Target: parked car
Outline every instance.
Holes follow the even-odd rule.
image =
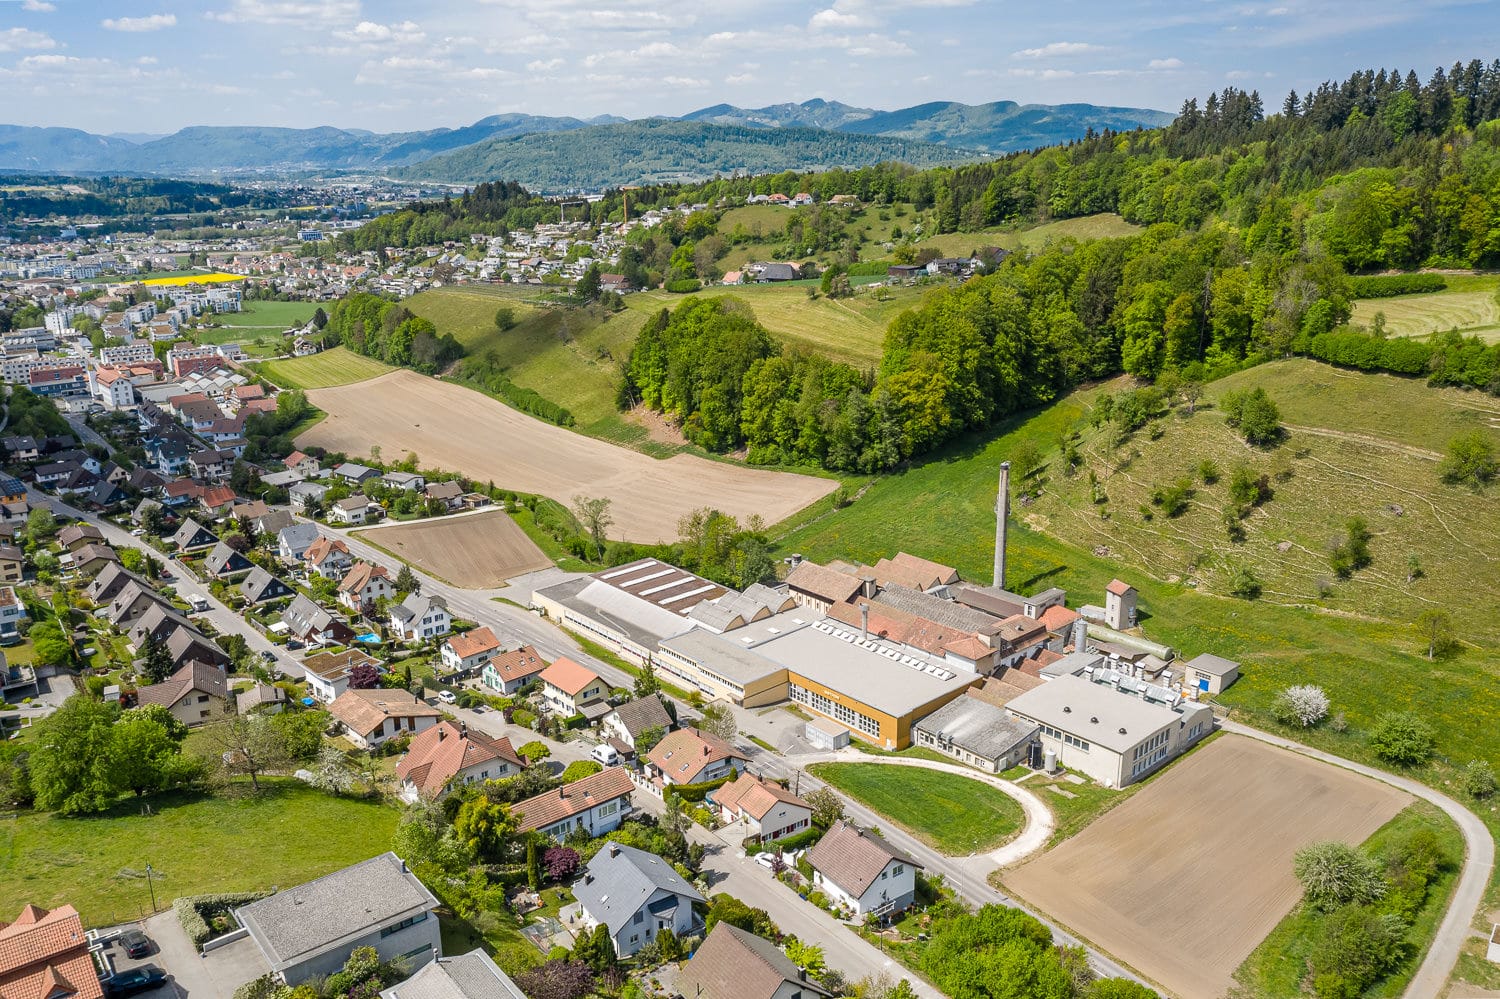
[[[618,752],[611,746],[607,744],[599,744],[594,747],[590,754],[593,760],[607,767],[616,765],[621,761]]]
[[[110,999],[120,999],[151,990],[165,983],[167,976],[163,970],[154,966],[149,965],[117,973],[100,982],[105,994]]]
[[[191,606],[193,611],[198,612],[205,612],[209,610],[211,606],[206,598],[202,596],[194,596],[191,600]]]
[[[119,943],[129,957],[133,959],[138,959],[147,956],[151,951],[152,944],[148,937],[141,930],[133,929],[125,932],[119,938]]]
[[[449,690],[442,690],[437,695],[439,700],[447,704],[455,704],[457,699],[455,694]]]
[[[275,653],[269,650],[262,650],[260,653],[260,657],[267,662],[275,662],[276,658]]]

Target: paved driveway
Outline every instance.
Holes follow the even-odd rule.
[[[174,912],[169,910],[147,919],[143,927],[158,949],[153,960],[172,977],[167,987],[147,995],[150,999],[230,999],[239,986],[268,972],[269,968],[254,942],[246,938],[202,956],[189,940]]]

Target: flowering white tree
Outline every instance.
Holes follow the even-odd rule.
[[[1285,689],[1278,694],[1272,705],[1272,714],[1284,724],[1310,727],[1323,720],[1327,715],[1331,703],[1323,689],[1314,685],[1297,685]]]

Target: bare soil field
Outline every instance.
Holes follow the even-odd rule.
[[[402,369],[358,384],[309,391],[308,399],[329,416],[296,439],[299,446],[313,445],[363,456],[377,443],[388,456],[416,451],[423,465],[452,469],[481,482],[491,481],[505,488],[547,496],[569,506],[576,495],[611,497],[614,523],[609,536],[644,543],[675,541],[680,517],[706,505],[743,520],[758,513],[768,525],[794,513],[837,488],[832,479],[742,467],[681,454],[662,461],[534,419],[473,390]]]
[[[1411,802],[1406,793],[1335,767],[1243,737],[1227,735],[1192,754],[1139,793],[1057,848],[1003,877],[1005,885],[1022,898],[1174,994],[1189,999],[1211,999],[1230,992],[1233,972],[1298,901],[1301,889],[1292,872],[1293,854],[1310,843],[1334,839],[1358,845]]]
[[[487,589],[501,586],[505,580],[528,572],[550,567],[554,564],[503,510],[493,509],[478,514],[438,518],[356,532],[361,539],[389,551],[417,567],[463,588]]]

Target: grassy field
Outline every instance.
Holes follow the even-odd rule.
[[[811,773],[887,818],[932,847],[951,856],[991,850],[1012,837],[1025,823],[1020,805],[999,790],[972,779],[945,772],[875,763],[825,763],[808,766]]]
[[[243,310],[237,313],[229,312],[215,315],[213,321],[228,330],[206,332],[225,333],[231,339],[261,332],[273,332],[278,334],[287,329],[306,324],[318,307],[317,303],[292,301],[256,300],[243,303]]]
[[[1438,760],[1415,775],[1440,787],[1471,759],[1483,758],[1500,767],[1500,658],[1491,639],[1495,628],[1488,590],[1463,592],[1464,581],[1419,580],[1413,590],[1429,586],[1454,593],[1451,609],[1466,631],[1486,638],[1454,657],[1430,662],[1410,625],[1417,601],[1394,619],[1271,597],[1252,602],[1211,594],[1188,585],[1179,572],[1158,577],[1154,550],[1103,541],[1110,554],[1096,553],[1096,539],[1066,530],[1060,518],[1049,519],[1047,532],[1027,525],[1030,508],[1016,505],[1009,533],[1009,587],[1027,593],[1055,585],[1069,590],[1069,604],[1102,603],[1104,585],[1121,575],[1138,588],[1144,634],[1193,655],[1209,650],[1242,663],[1242,679],[1219,699],[1262,726],[1278,730],[1266,711],[1278,690],[1295,683],[1320,683],[1349,726],[1344,733],[1326,727],[1294,733],[1298,738],[1352,759],[1373,761],[1364,737],[1384,711],[1413,710],[1437,730]],[[956,566],[966,579],[988,579],[992,559],[996,466],[1024,439],[1051,451],[1060,433],[1083,424],[1094,391],[1081,389],[1039,412],[1022,415],[993,432],[963,439],[925,463],[877,481],[852,506],[833,514],[823,505],[775,528],[779,553],[800,552],[813,559],[849,558],[872,563],[901,549]],[[1495,515],[1495,499],[1455,491],[1453,502],[1469,509],[1454,531],[1484,531]],[[1407,554],[1377,539],[1372,543],[1376,564],[1364,572],[1395,573]],[[1368,453],[1345,455],[1348,480],[1367,473]],[[1349,512],[1394,500],[1416,510],[1415,499],[1391,500],[1381,488]],[[1416,425],[1431,406],[1402,413],[1402,426]],[[1493,829],[1500,828],[1500,811],[1481,812]],[[1448,491],[1429,480],[1422,488],[1437,497]],[[1272,391],[1291,420],[1298,409]],[[1390,518],[1370,518],[1377,531],[1387,530]],[[1133,507],[1117,512],[1121,525],[1135,515]],[[1162,440],[1169,443],[1182,426],[1174,423]],[[1492,566],[1469,578],[1492,579]],[[1456,396],[1477,405],[1486,397]],[[1367,583],[1341,584],[1356,592]],[[1273,485],[1291,492],[1290,482]]]
[[[0,817],[0,897],[9,901],[8,910],[28,901],[48,908],[69,901],[78,908],[87,927],[138,918],[150,911],[150,896],[144,875],[145,864],[151,863],[158,909],[180,895],[250,890],[301,883],[389,849],[399,812],[394,808],[359,800],[333,797],[289,779],[262,779],[263,793],[252,796],[248,784],[236,783],[214,798],[181,792],[149,798],[152,814],[142,816],[140,804],[128,800],[102,816],[75,819],[27,812]]]
[[[768,284],[709,288],[699,294],[703,297],[734,297],[749,306],[758,321],[789,346],[801,346],[860,368],[875,368],[880,361],[886,329],[893,318],[902,311],[918,306],[927,289],[919,287],[879,288],[861,287],[853,298],[833,300],[821,295],[816,299],[808,299],[806,285]],[[650,315],[662,308],[674,309],[684,297],[654,290],[626,296],[627,307]]]
[[[944,256],[968,256],[975,250],[989,246],[996,246],[1012,250],[1041,247],[1052,241],[1070,238],[1081,241],[1135,235],[1141,229],[1110,212],[1046,223],[1024,229],[1008,228],[993,228],[970,233],[951,233],[936,235],[916,242],[918,249],[935,248]]]
[[[1417,914],[1407,938],[1413,942],[1412,953],[1384,980],[1365,993],[1366,999],[1387,999],[1401,995],[1429,945],[1455,885],[1464,847],[1463,836],[1451,819],[1426,802],[1417,802],[1404,810],[1363,843],[1362,851],[1373,858],[1419,829],[1431,830],[1450,862],[1430,887],[1425,903]],[[1235,978],[1259,999],[1293,999],[1306,994],[1301,986],[1307,973],[1306,963],[1323,920],[1317,913],[1299,907],[1285,917],[1236,972]]]
[[[491,360],[513,381],[572,411],[581,433],[629,446],[639,446],[648,440],[648,430],[621,417],[614,404],[622,365],[647,313],[630,309],[609,315],[599,310],[556,306],[540,308],[516,301],[513,296],[492,293],[490,288],[459,287],[428,290],[403,302],[412,312],[433,322],[441,333],[452,333],[472,356]],[[496,309],[506,303],[516,309],[517,326],[501,333],[493,324]]]
[[[1500,281],[1487,277],[1476,277],[1468,280],[1449,279],[1450,287],[1443,292],[1356,301],[1351,322],[1370,327],[1377,312],[1385,315],[1387,332],[1393,336],[1418,337],[1451,330],[1477,335],[1491,342],[1500,338],[1500,301],[1495,297]]]
[[[292,389],[314,389],[338,386],[372,379],[395,369],[378,360],[361,355],[341,346],[306,357],[263,362],[259,367],[260,373],[280,387]]]

